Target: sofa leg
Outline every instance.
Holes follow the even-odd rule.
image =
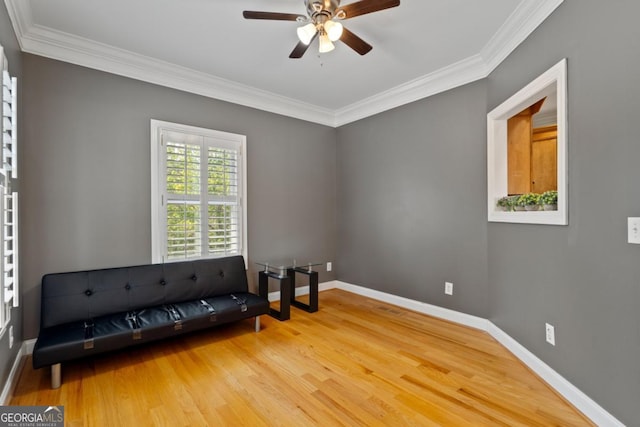
[[[255,319],[255,332],[259,332],[261,327],[260,322],[260,316],[256,316]]]
[[[60,387],[61,385],[61,363],[58,363],[51,366],[51,387],[52,389],[56,389]]]

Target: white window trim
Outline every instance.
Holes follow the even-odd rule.
[[[487,114],[487,194],[488,222],[498,222],[561,225],[568,225],[568,175],[567,134],[567,60],[563,59],[555,65]],[[516,212],[499,211],[496,207],[497,200],[507,194],[507,121],[511,117],[537,101],[549,91],[551,87],[555,87],[557,92],[557,177],[558,207],[556,211],[538,211]]]
[[[163,214],[161,195],[163,186],[160,167],[162,154],[161,145],[161,131],[169,131],[190,134],[196,134],[206,137],[231,141],[240,144],[240,154],[239,158],[241,182],[240,197],[241,219],[241,252],[247,264],[248,256],[247,203],[247,178],[246,155],[246,136],[204,128],[151,119],[151,134],[151,229],[152,263],[170,262],[164,259],[164,248],[163,239],[158,238],[162,235],[165,221]]]

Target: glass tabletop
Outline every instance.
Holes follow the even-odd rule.
[[[277,260],[259,261],[254,263],[264,268],[264,271],[278,273],[282,276],[286,276],[286,270],[291,269],[295,269],[306,270],[310,272],[313,271],[313,267],[319,266],[323,264],[322,262],[312,261],[303,260],[302,262],[296,259],[275,259]]]

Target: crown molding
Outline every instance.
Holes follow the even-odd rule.
[[[24,51],[23,40],[25,36],[33,26],[32,12],[29,1],[19,1],[5,0],[6,8],[19,44],[22,51]]]
[[[478,54],[386,91],[336,110],[336,127],[380,113],[390,109],[434,95],[486,77],[537,28],[564,0],[523,0],[505,22]]]
[[[336,110],[321,107],[166,62],[34,24],[29,0],[4,0],[22,51],[159,85],[286,116],[333,127],[338,127],[436,94],[486,77],[556,9],[565,0],[523,0],[508,19],[478,54],[418,78]]]
[[[483,78],[488,75],[485,62],[478,54],[426,75],[400,85],[337,110],[335,114],[337,127],[419,100]]]
[[[333,111],[245,85],[156,59],[44,27],[33,25],[27,34],[22,37],[22,49],[26,52],[163,86],[212,98],[329,126],[334,126],[334,116]]]
[[[480,53],[486,64],[487,68],[487,75],[490,73],[513,51],[540,25],[562,4],[564,0],[546,0],[542,1],[530,0],[524,0],[514,11],[489,41],[483,48]]]

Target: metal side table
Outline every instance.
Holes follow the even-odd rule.
[[[323,264],[316,262],[310,262],[299,264],[294,260],[282,262],[257,262],[256,264],[265,268],[259,272],[259,296],[268,297],[269,278],[275,279],[279,283],[280,291],[280,311],[270,307],[270,315],[275,318],[282,321],[290,319],[290,307],[291,305],[311,313],[318,311],[318,272],[312,269]],[[296,274],[302,274],[308,276],[309,288],[309,303],[307,304],[297,300],[295,293],[295,282]]]

